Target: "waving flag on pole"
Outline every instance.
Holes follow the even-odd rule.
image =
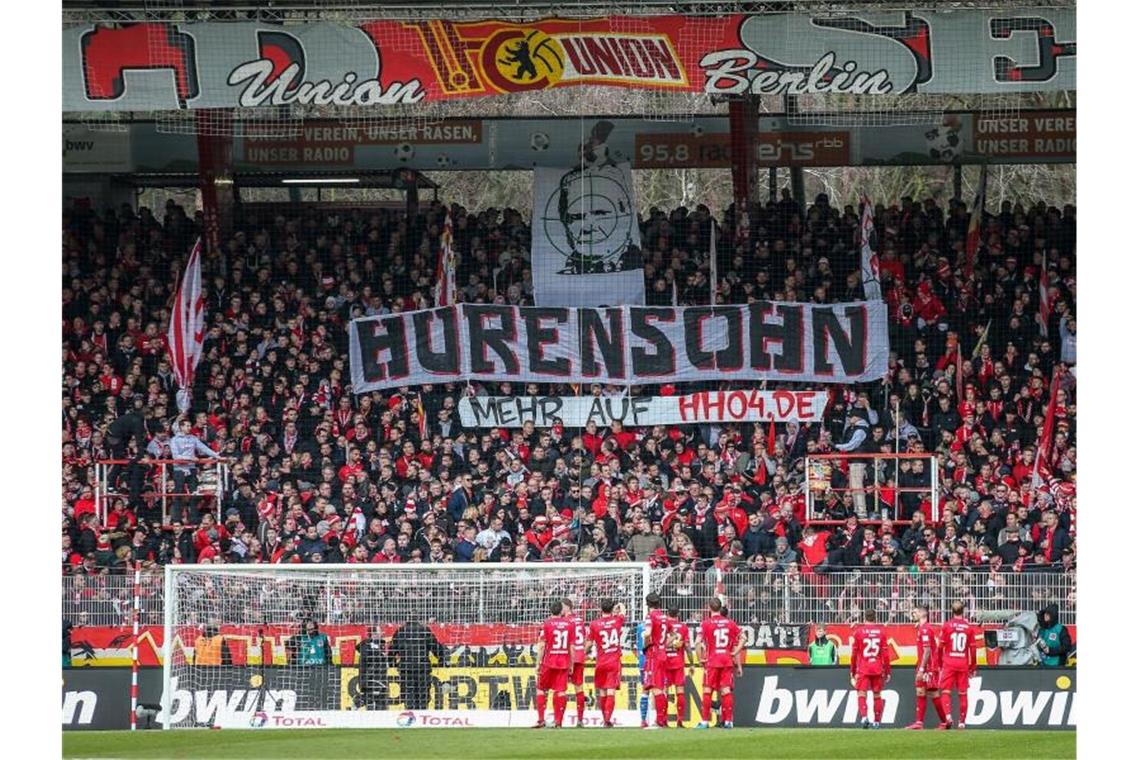
[[[1035,490],[1052,475],[1050,464],[1053,442],[1053,435],[1061,373],[1055,370],[1050,386],[1049,398],[1045,413],[1041,436],[1038,441],[1032,480],[1032,486]]]
[[[202,242],[200,237],[193,247],[182,278],[174,297],[171,320],[168,330],[168,348],[171,356],[173,373],[180,389],[175,396],[179,409],[184,412],[189,410],[194,373],[201,356],[205,330],[205,299],[202,289],[201,264]]]
[[[965,248],[965,256],[963,264],[963,273],[967,279],[972,278],[978,250],[980,246],[985,202],[985,196],[988,172],[988,167],[983,164],[980,184],[975,199],[968,227]]]
[[[873,209],[868,196],[862,196],[863,208],[860,233],[862,258],[861,267],[862,280],[866,300],[882,300],[880,280],[877,237],[874,225]]]
[[[453,246],[453,235],[451,214],[449,208],[446,213],[443,229],[440,240],[440,249],[436,272],[436,279],[434,289],[435,306],[439,307],[455,305],[457,296],[456,277],[456,258]]]
[[[716,296],[718,285],[717,262],[716,231],[716,223],[715,218],[711,220],[710,239],[710,305],[716,306]]]
[[[1040,325],[1040,334],[1044,337],[1048,337],[1050,311],[1049,285],[1047,265],[1047,254],[1043,254],[1042,262],[1039,275],[1039,312],[1038,317]]]

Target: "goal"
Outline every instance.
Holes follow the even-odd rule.
[[[614,718],[623,725],[637,724],[638,673],[633,643],[637,621],[645,618],[645,594],[663,588],[670,573],[639,562],[599,563],[315,565],[168,565],[165,569],[162,722],[164,728],[222,727],[287,728],[312,727],[526,726],[535,723],[535,645],[552,599],[570,598],[587,623],[599,615],[598,602],[606,596],[625,605],[627,624],[622,640],[627,654]],[[396,650],[427,656],[430,671],[411,664],[396,666]],[[587,725],[600,724],[590,677],[586,675]],[[357,647],[369,637],[384,642],[382,647]],[[576,723],[576,711],[570,708],[564,726]],[[372,656],[362,666],[360,653],[367,648]],[[305,632],[311,622],[317,625],[317,635]]]

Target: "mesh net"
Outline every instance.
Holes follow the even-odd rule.
[[[215,572],[179,566],[174,576],[173,625],[170,667],[171,717],[174,727],[284,725],[279,721],[321,717],[325,725],[358,726],[383,725],[409,710],[495,710],[518,726],[533,719],[534,646],[553,599],[570,598],[586,624],[600,615],[598,601],[607,596],[625,605],[628,624],[623,638],[627,661],[632,667],[634,626],[643,615],[645,594],[664,587],[669,570],[654,571],[647,589],[642,565],[616,564],[572,566],[519,566],[343,566],[292,571],[255,572],[238,568]],[[635,695],[628,682],[618,698],[633,708]],[[316,634],[305,629],[308,620],[317,624]],[[383,643],[382,650],[369,648],[369,640]]]

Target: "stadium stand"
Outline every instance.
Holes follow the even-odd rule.
[[[1075,209],[1004,203],[987,217],[976,275],[965,279],[961,266],[970,211],[964,203],[904,198],[875,212],[891,335],[890,374],[880,385],[833,387],[822,426],[674,426],[649,429],[463,429],[455,405],[464,394],[665,395],[696,387],[492,387],[463,383],[354,396],[349,389],[346,324],[355,317],[428,307],[444,209],[437,201],[409,221],[401,210],[281,208],[241,213],[222,257],[207,257],[202,268],[209,328],[197,376],[190,432],[224,460],[224,484],[209,490],[153,461],[111,467],[105,519],[95,509],[99,462],[145,453],[151,461],[171,460],[178,413],[164,336],[173,290],[202,221],[171,202],[159,211],[70,207],[63,214],[63,574],[123,573],[131,562],[472,562],[633,559],[672,564],[698,573],[716,564],[815,578],[861,566],[910,572],[1071,572],[1076,563]],[[718,301],[737,304],[760,299],[821,302],[860,300],[857,206],[835,207],[822,194],[806,209],[786,195],[749,215],[746,233],[720,242]],[[518,211],[451,207],[461,301],[528,304],[531,294],[528,223]],[[897,429],[901,451],[936,453],[942,492],[937,520],[928,498],[896,492],[889,477],[867,495],[849,492],[846,461],[835,466],[822,518],[806,513],[804,456],[834,451],[862,428],[861,452],[894,451]],[[647,303],[708,303],[708,208],[651,211],[642,219]],[[1036,483],[1034,458],[1054,376],[1057,384],[1055,443]],[[124,439],[112,422],[141,406],[145,438]],[[1036,324],[1042,283],[1047,287],[1048,335]],[[731,206],[719,221],[722,229],[738,229]],[[196,479],[209,485],[213,470],[203,465]],[[177,481],[187,496],[168,496]]]

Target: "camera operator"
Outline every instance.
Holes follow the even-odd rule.
[[[1041,653],[1041,664],[1045,667],[1061,667],[1065,665],[1073,647],[1071,638],[1066,628],[1060,624],[1058,616],[1058,605],[1050,604],[1038,612],[1039,631],[1036,644]]]

